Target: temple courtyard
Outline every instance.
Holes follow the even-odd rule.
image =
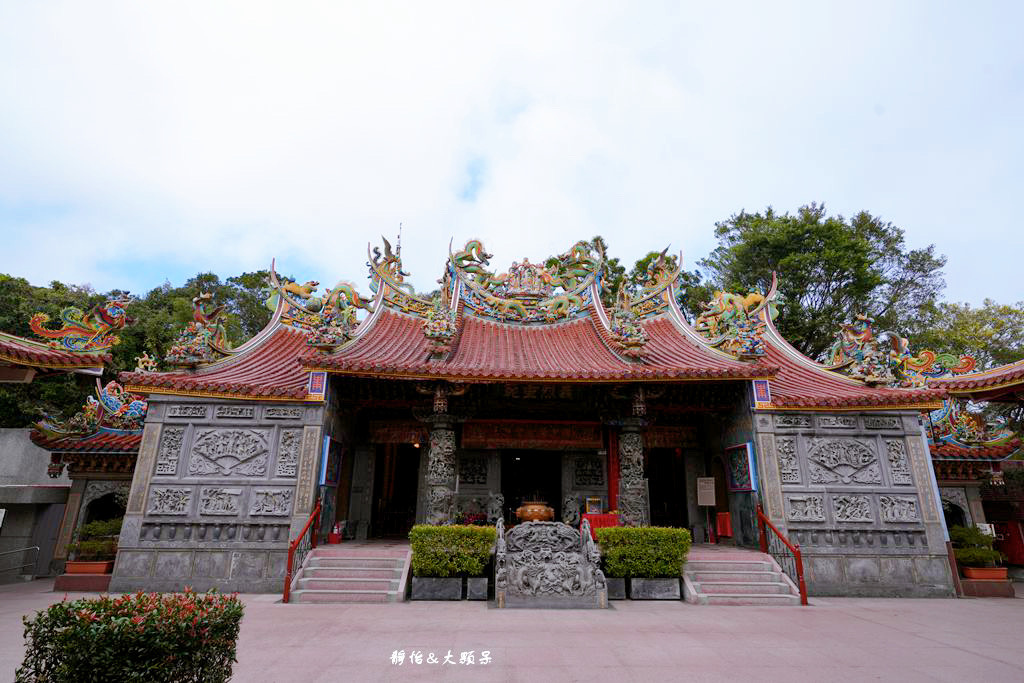
[[[234,681],[333,681],[420,680],[579,681],[740,680],[835,681],[839,680],[962,681],[1024,681],[1024,648],[1020,648],[1020,631],[1024,618],[1024,584],[1016,584],[1018,599],[890,599],[812,598],[809,608],[697,606],[679,602],[615,601],[609,610],[499,610],[480,602],[410,602],[391,604],[280,604],[280,595],[247,594]],[[0,676],[11,678],[23,654],[21,618],[64,597],[52,592],[52,579],[0,586]]]

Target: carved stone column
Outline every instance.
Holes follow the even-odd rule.
[[[427,469],[427,485],[426,520],[427,524],[438,525],[450,521],[454,499],[455,465],[455,434],[453,422],[448,415],[434,413],[428,420],[431,425],[429,436],[429,445]]]
[[[622,524],[626,526],[648,526],[650,522],[650,510],[647,481],[643,475],[643,452],[644,448],[642,430],[646,423],[642,418],[631,418],[621,421],[618,441],[619,459],[619,476],[618,503]]]

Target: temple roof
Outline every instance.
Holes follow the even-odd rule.
[[[0,331],[0,364],[49,370],[71,371],[76,370],[90,370],[101,371],[104,364],[111,361],[110,352],[76,352],[53,348],[46,343],[30,340]]]
[[[469,314],[461,316],[457,345],[446,359],[432,359],[420,318],[385,308],[372,318],[368,330],[354,341],[330,355],[308,353],[302,363],[310,368],[351,375],[438,379],[543,381],[558,380],[620,381],[688,379],[743,379],[772,377],[775,369],[759,363],[746,363],[722,357],[688,340],[664,317],[648,320],[643,325],[650,338],[648,355],[643,362],[630,361],[616,354],[602,337],[596,320],[590,317],[543,325],[529,325],[496,322]]]
[[[102,432],[85,437],[70,436],[61,438],[54,438],[34,429],[30,434],[31,440],[38,446],[52,452],[124,453],[137,453],[142,436],[141,432],[125,433]]]
[[[1020,401],[1024,400],[1024,360],[1019,361],[987,370],[931,380],[934,385],[942,387],[952,394],[969,398],[973,400]]]
[[[902,388],[871,386],[803,356],[779,335],[768,309],[776,288],[751,307],[751,320],[761,320],[753,354],[709,338],[686,320],[676,301],[677,266],[664,255],[652,265],[634,300],[622,295],[613,310],[601,303],[603,257],[581,243],[542,266],[525,260],[499,275],[485,269],[489,256],[476,240],[449,257],[439,295],[430,301],[405,284],[399,254],[386,243],[383,259],[376,249],[370,258],[372,301],[343,280],[321,297],[314,296],[317,283],[280,283],[272,273],[274,317],[264,332],[223,359],[190,371],[122,373],[121,378],[129,391],[276,400],[322,400],[308,393],[311,372],[378,378],[483,382],[513,381],[532,382],[734,381],[767,380],[771,398],[756,400],[756,409],[851,410],[865,408],[933,409],[947,394],[945,386]],[[356,308],[369,312],[359,323]]]
[[[995,462],[1004,460],[1021,449],[1022,442],[1018,437],[1006,442],[990,446],[964,446],[944,443],[938,444],[930,442],[930,451],[933,459],[940,460],[947,460],[988,461]]]
[[[296,359],[307,349],[305,332],[283,324],[275,317],[264,331],[224,359],[193,371],[167,372],[122,372],[119,377],[127,390],[145,393],[164,393],[182,395],[261,399],[266,400],[307,400],[307,386],[309,373],[299,366]]]

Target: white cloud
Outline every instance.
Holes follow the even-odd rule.
[[[990,8],[933,8],[931,4],[834,6],[761,4],[701,6],[576,3],[243,3],[8,4],[0,8],[0,225],[6,240],[0,270],[43,282],[53,279],[145,290],[177,271],[213,270],[223,275],[265,267],[275,255],[286,272],[323,282],[364,277],[365,245],[405,224],[403,257],[417,287],[429,290],[440,273],[449,239],[482,238],[500,267],[524,256],[537,260],[600,232],[625,262],[671,243],[691,264],[713,246],[712,224],[741,209],[791,208],[816,199],[845,214],[866,208],[905,228],[915,247],[933,242],[950,257],[948,296],[967,300],[1024,298],[1010,278],[1016,233],[1013,219],[1024,136],[1019,126],[1021,56],[1011,32],[1019,22]],[[471,163],[483,170],[473,200],[463,198]]]

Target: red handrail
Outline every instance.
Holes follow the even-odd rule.
[[[806,606],[808,602],[801,552],[798,544],[794,544],[784,535],[778,529],[764,513],[762,506],[758,504],[756,509],[760,535],[759,539],[761,552],[768,554],[768,543],[767,529],[770,528],[777,538],[793,553],[801,605]]]
[[[316,548],[321,508],[321,501],[318,500],[312,511],[308,520],[296,539],[290,542],[289,546],[285,580],[283,592],[283,603],[289,602],[295,552],[305,536],[309,531],[310,535],[310,549]]]

